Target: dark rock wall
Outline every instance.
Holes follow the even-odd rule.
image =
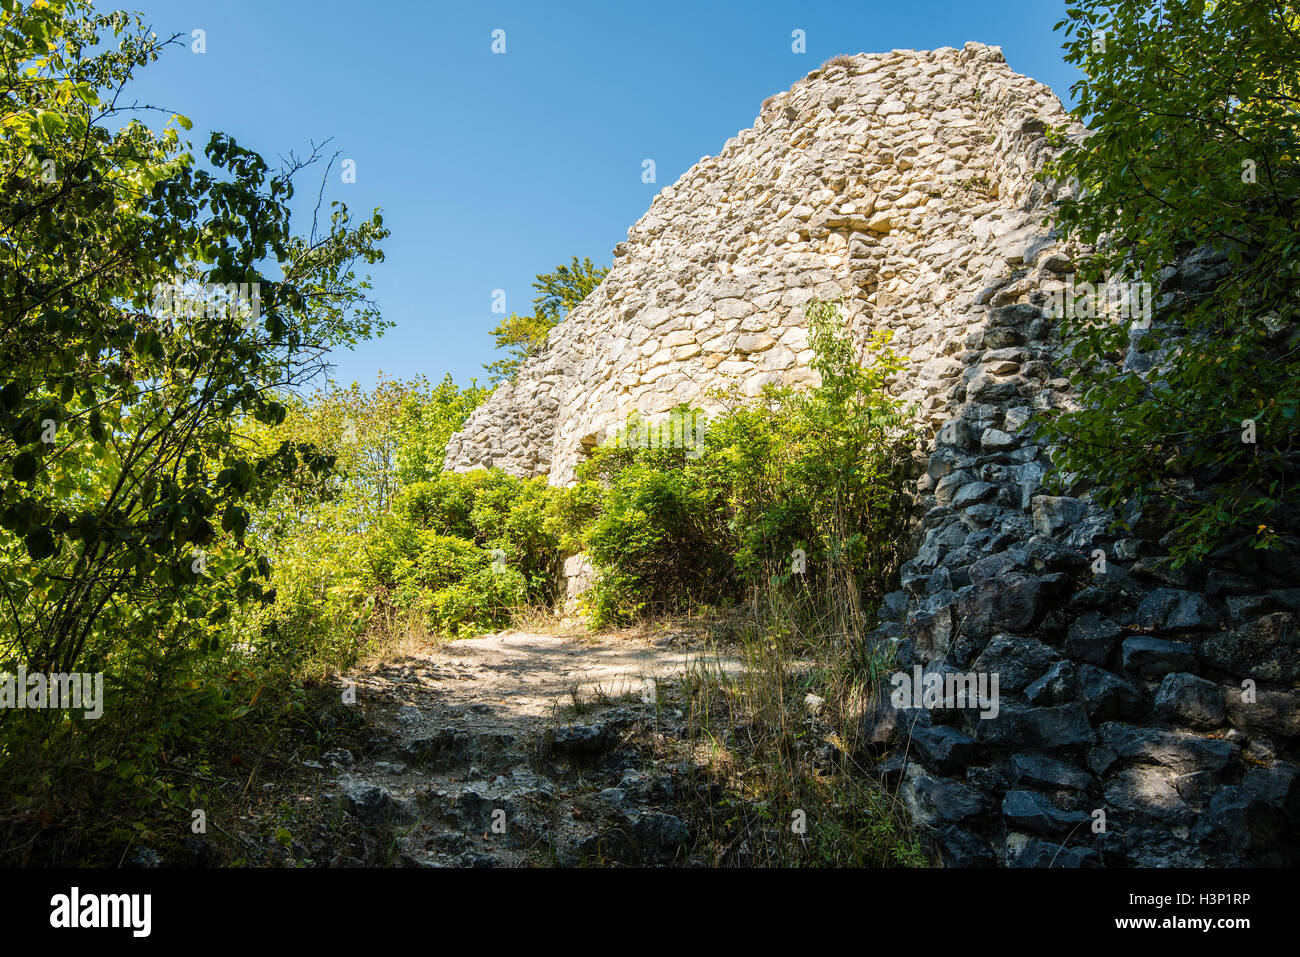
[[[1300,552],[1293,538],[1283,552],[1250,552],[1212,566],[1174,569],[1156,523],[1130,513],[1122,529],[1087,497],[1047,496],[1040,485],[1051,465],[1023,411],[1069,401],[1053,360],[1055,343],[1045,288],[1011,274],[1004,289],[1020,284],[1014,301],[991,308],[986,330],[962,356],[967,376],[949,392],[955,419],[939,431],[918,485],[920,516],[914,557],[901,570],[901,590],[886,598],[876,638],[894,645],[902,673],[998,675],[998,708],[956,707],[961,701],[884,702],[869,731],[886,777],[896,782],[915,821],[925,827],[933,855],[946,866],[1223,866],[1300,864],[1300,747],[1300,629]],[[1160,300],[1211,281],[1219,275],[1195,256],[1168,276]],[[1021,370],[1005,379],[989,379],[981,371],[1008,356]],[[1058,252],[1033,277],[1070,270],[1068,258]],[[1151,365],[1136,351],[1125,360],[1142,371]]]

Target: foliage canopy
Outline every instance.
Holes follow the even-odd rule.
[[[1093,247],[1079,267],[1081,279],[1150,283],[1158,294],[1156,323],[1150,326],[1065,318],[1071,377],[1082,388],[1081,408],[1059,414],[1046,425],[1061,470],[1095,481],[1101,503],[1161,514],[1175,532],[1174,552],[1179,563],[1246,546],[1280,546],[1286,504],[1292,490],[1300,406],[1300,344],[1296,326],[1300,237],[1300,18],[1294,2],[1246,0],[1075,0],[1060,23],[1067,62],[1080,66],[1086,75],[1072,87],[1088,134],[1068,144],[1048,175],[1074,181],[1076,194],[1058,207],[1057,223],[1065,233]]]

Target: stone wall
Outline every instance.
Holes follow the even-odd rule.
[[[843,298],[848,324],[859,338],[885,327],[910,363],[892,388],[915,406],[929,438],[917,456],[916,537],[897,592],[887,596],[876,640],[895,649],[901,669],[999,675],[998,717],[967,708],[882,706],[864,720],[884,778],[897,785],[937,860],[949,865],[1040,866],[1279,863],[1299,860],[1300,787],[1297,783],[1300,548],[1190,571],[1170,568],[1167,542],[1139,515],[1124,515],[1132,530],[1119,536],[1079,483],[1071,496],[1046,496],[1047,451],[1034,442],[1034,413],[1073,401],[1045,304],[1071,273],[1072,254],[1044,229],[1044,214],[1063,189],[1034,175],[1051,153],[1046,129],[1069,119],[1051,90],[1010,70],[997,49],[970,43],[964,49],[861,55],[819,71],[767,102],[756,123],[661,192],[621,245],[606,281],[553,331],[546,349],[479,409],[448,446],[448,468],[491,467],[568,483],[582,454],[633,409],[652,416],[685,401],[709,408],[706,389],[731,385],[752,396],[765,382],[812,383],[804,306],[810,297]],[[1196,264],[1170,275],[1164,293],[1190,294],[1214,272]],[[1135,349],[1125,360],[1142,370],[1151,362]]]
[[[841,298],[856,332],[887,326],[912,365],[898,388],[936,424],[946,415],[937,385],[962,373],[954,356],[985,317],[974,295],[1005,266],[1041,249],[1042,208],[1054,195],[1032,178],[1046,151],[1045,128],[1067,118],[1050,89],[1008,69],[998,49],[970,43],[964,49],[861,55],[811,76],[767,101],[754,126],[728,141],[718,156],[703,159],[658,196],[616,250],[612,270],[600,286],[552,332],[544,353],[525,365],[514,383],[503,384],[448,445],[447,467],[459,471],[493,466],[566,484],[583,453],[631,410],[652,416],[685,401],[713,411],[705,391],[731,385],[752,396],[767,382],[798,384],[813,381],[804,308],[810,297]]]
[[[1094,506],[1081,479],[1072,497],[1041,494],[1040,483],[1049,466],[1046,450],[1034,443],[1030,409],[1044,401],[1068,401],[1055,390],[1064,381],[1033,373],[1051,366],[1056,343],[1041,307],[1069,259],[1053,251],[1024,261],[991,298],[982,338],[974,334],[958,358],[966,371],[948,390],[954,424],[939,431],[918,484],[920,519],[912,559],[901,568],[901,589],[885,597],[876,641],[895,648],[901,673],[917,673],[945,690],[933,700],[886,702],[866,718],[866,734],[885,780],[898,786],[915,822],[925,826],[935,858],[950,866],[1133,866],[1280,865],[1300,863],[1300,797],[1296,761],[1300,754],[1300,629],[1300,545],[1292,538],[1282,553],[1241,551],[1210,566],[1174,569],[1168,552],[1173,539],[1137,510],[1117,517]],[[999,676],[997,713],[949,694],[949,676]],[[1168,277],[1158,301],[1196,293],[1216,275],[1194,259]],[[1139,371],[1153,367],[1135,340],[1125,362]]]

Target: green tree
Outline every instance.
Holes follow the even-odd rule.
[[[507,357],[485,365],[492,383],[513,379],[523,362],[542,351],[551,330],[598,286],[608,272],[610,267],[595,267],[590,258],[578,259],[575,255],[570,266],[560,265],[551,273],[538,275],[533,285],[538,295],[533,301],[536,310],[532,316],[523,316],[513,313],[492,330],[496,348],[507,350]]]
[[[490,389],[479,386],[474,378],[466,388],[458,387],[449,373],[438,384],[430,389],[426,383],[421,391],[408,397],[397,422],[398,442],[396,477],[401,486],[432,479],[443,470],[446,445],[449,438],[463,427],[469,416],[490,393]]]
[[[378,244],[387,234],[378,211],[358,224],[339,203],[306,236],[293,232],[289,208],[295,175],[315,159],[293,160],[279,173],[225,135],[213,134],[201,169],[175,128],[191,126],[182,116],[158,134],[118,106],[124,86],[164,48],[137,16],[95,13],[78,1],[0,2],[0,82],[5,94],[0,142],[0,330],[0,645],[35,669],[66,672],[89,657],[99,666],[125,652],[142,667],[117,659],[110,673],[137,676],[209,639],[238,604],[265,597],[266,562],[245,542],[250,510],[302,468],[323,475],[331,461],[310,446],[286,442],[262,451],[246,438],[245,422],[276,423],[285,416],[284,396],[323,368],[329,349],[384,328],[355,265],[381,260]]]
[[[1135,505],[1173,525],[1178,563],[1242,545],[1275,546],[1293,478],[1300,405],[1300,344],[1296,328],[1300,210],[1300,16],[1290,0],[1074,0],[1063,21],[1065,59],[1085,72],[1073,89],[1088,134],[1069,144],[1047,175],[1075,181],[1075,195],[1057,209],[1058,227],[1095,249],[1078,264],[1080,279],[1149,282],[1161,307],[1151,329],[1085,318],[1063,319],[1069,372],[1083,393],[1080,409],[1058,413],[1045,427],[1057,444],[1056,463],[1064,471],[1095,481],[1103,505]],[[1169,267],[1195,249],[1202,262],[1224,261],[1220,274],[1203,268],[1200,289],[1171,288]],[[1155,367],[1143,372],[1123,361],[1132,344],[1152,357]],[[1243,442],[1253,420],[1256,442]]]

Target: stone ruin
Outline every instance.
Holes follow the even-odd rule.
[[[837,299],[858,342],[884,327],[908,363],[892,390],[915,408],[928,441],[915,460],[915,537],[897,590],[884,598],[876,639],[895,648],[901,673],[999,675],[997,718],[970,708],[881,706],[866,718],[873,759],[884,780],[897,787],[936,861],[949,866],[1273,865],[1300,862],[1300,629],[1300,545],[1219,567],[1172,569],[1166,540],[1134,514],[1123,536],[1087,495],[1044,495],[1049,451],[1034,442],[1034,413],[1072,402],[1072,385],[1061,369],[1050,305],[1072,279],[1074,250],[1048,231],[1045,214],[1070,188],[1036,175],[1055,152],[1048,129],[1079,130],[1050,89],[1009,69],[997,48],[969,42],[964,48],[841,57],[765,102],[755,123],[661,191],[618,248],[610,275],[551,334],[545,349],[491,396],[447,446],[448,469],[491,468],[570,484],[577,463],[634,411],[652,417],[685,402],[714,412],[708,392],[719,387],[754,396],[765,383],[815,384],[804,311],[810,298]],[[1171,273],[1157,296],[1192,292],[1214,279],[1213,266],[1194,259]],[[1136,337],[1129,363],[1144,362]]]

